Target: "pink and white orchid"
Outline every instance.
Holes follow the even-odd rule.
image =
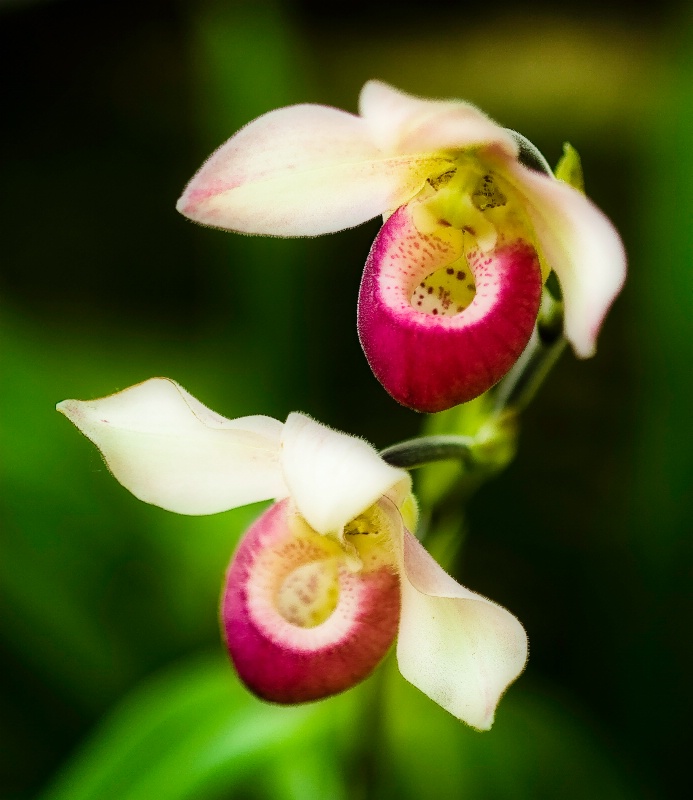
[[[261,415],[228,420],[206,408],[172,380],[152,379],[114,395],[93,401],[66,400],[57,407],[98,447],[115,478],[141,500],[181,514],[210,514],[261,500],[275,500],[245,534],[229,567],[222,598],[221,620],[230,655],[243,682],[260,697],[284,704],[318,699],[345,690],[369,675],[398,636],[397,659],[403,676],[454,715],[480,730],[490,728],[500,695],[525,667],[527,639],[521,624],[505,609],[459,585],[439,566],[409,531],[417,516],[408,472],[388,465],[367,442],[330,429],[301,414],[291,413],[285,423]]]
[[[385,221],[368,256],[357,308],[360,341],[374,374],[397,401],[420,411],[438,411],[480,395],[506,373],[526,346],[536,321],[543,283],[552,269],[560,281],[564,302],[566,336],[579,357],[592,356],[601,322],[625,278],[625,256],[619,236],[608,219],[577,189],[523,163],[519,136],[498,125],[471,104],[456,100],[427,100],[410,96],[378,81],[368,81],[360,94],[359,117],[325,105],[298,105],[269,112],[244,127],[214,153],[190,181],[177,206],[187,217],[206,225],[240,232],[281,236],[313,236],[352,227],[381,214]]]

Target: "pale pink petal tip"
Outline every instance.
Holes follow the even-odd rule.
[[[485,253],[473,250],[461,267],[458,253],[448,243],[434,235],[424,235],[417,231],[407,207],[402,207],[389,218],[377,236],[367,260],[360,290],[358,310],[358,330],[363,349],[374,374],[391,396],[403,405],[422,412],[437,412],[474,398],[493,386],[514,364],[529,340],[535,323],[541,297],[542,280],[538,258],[534,249],[522,240],[498,243],[495,250]],[[455,305],[456,282],[473,290],[473,299],[464,307]]]
[[[333,540],[315,533],[292,509],[288,500],[274,505],[259,518],[244,536],[228,570],[221,608],[222,627],[231,658],[240,677],[249,689],[264,700],[288,704],[316,700],[346,690],[369,675],[385,655],[396,635],[400,610],[399,579],[393,569],[381,566],[370,571],[353,572],[347,566],[341,548]]]
[[[409,173],[409,161],[392,165],[372,142],[364,121],[353,115],[330,107],[304,104],[271,111],[249,123],[214,152],[190,181],[177,205],[179,211],[196,222],[221,229],[260,235],[291,236],[315,236],[359,225],[390,208],[402,182],[402,173]]]

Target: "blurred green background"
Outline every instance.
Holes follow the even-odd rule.
[[[441,1],[406,10],[401,4],[363,2],[150,0],[0,2],[1,107],[0,146],[0,793],[6,800],[220,800],[224,798],[547,798],[681,798],[690,780],[691,583],[693,511],[693,217],[693,18],[686,4],[662,2],[640,14],[630,4],[477,4]],[[189,224],[173,210],[182,187],[212,149],[254,116],[286,103],[321,102],[355,111],[359,86],[373,76],[420,95],[464,97],[534,141],[554,164],[566,139],[582,154],[588,192],[620,227],[630,256],[630,279],[604,327],[596,359],[580,363],[566,353],[524,419],[519,454],[511,468],[476,494],[468,510],[465,552],[456,574],[467,586],[504,604],[525,623],[531,642],[530,666],[501,703],[492,732],[478,735],[450,717],[400,679],[392,658],[364,686],[335,699],[291,710],[262,705],[239,687],[218,639],[217,600],[223,574],[238,537],[259,510],[253,507],[208,518],[182,518],[137,502],[109,476],[94,448],[52,409],[61,399],[99,397],[155,375],[172,376],[206,404],[227,416],[300,410],[382,446],[418,432],[422,417],[394,405],[370,374],[356,339],[355,310],[360,271],[378,222],[322,239],[281,241],[223,234]]]

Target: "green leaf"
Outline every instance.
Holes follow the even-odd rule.
[[[325,774],[317,762],[338,763],[339,747],[332,734],[337,726],[347,725],[353,700],[347,695],[316,704],[286,708],[262,703],[241,686],[224,657],[199,657],[147,682],[114,710],[39,800],[202,800],[229,796],[228,792],[252,779],[259,786],[269,783],[298,787],[306,774],[321,775],[322,786],[339,786],[339,775]],[[283,796],[313,797],[306,788],[292,795],[287,789]],[[259,767],[264,775],[255,779]]]

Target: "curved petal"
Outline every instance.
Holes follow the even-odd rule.
[[[365,84],[360,94],[359,105],[360,112],[369,129],[373,141],[385,152],[402,154],[415,153],[434,153],[443,151],[488,148],[514,158],[518,151],[517,144],[509,133],[473,105],[459,100],[431,100],[415,97],[379,81],[372,80]]]
[[[315,530],[322,534],[341,534],[343,527],[373,504],[395,486],[403,482],[409,488],[411,479],[406,471],[392,467],[385,463],[370,444],[360,439],[333,430],[299,413],[291,413],[285,422],[281,444],[281,463],[286,484],[299,512]]]
[[[423,547],[406,529],[401,529],[401,575],[402,606],[397,648],[398,665],[403,676],[433,700],[455,716],[477,729],[488,730],[492,725],[497,704],[508,686],[524,670],[528,649],[526,633],[517,619],[505,609],[460,585],[439,566]]]
[[[367,258],[359,294],[357,323],[360,342],[374,375],[397,402],[419,411],[437,412],[477,397],[501,379],[520,356],[533,331],[541,297],[542,278],[536,251],[522,240],[500,244],[484,255],[475,250],[463,256],[462,234],[445,227],[439,234],[422,234],[414,223],[412,204],[399,208],[382,227]]]
[[[533,224],[543,256],[559,278],[564,300],[565,334],[579,357],[588,357],[594,354],[597,336],[606,313],[623,286],[626,273],[626,255],[619,235],[611,222],[586,196],[567,184],[532,171],[515,162],[506,167],[506,174],[527,201],[526,210]]]
[[[288,493],[279,464],[279,444],[283,424],[269,417],[257,416],[228,420],[212,412],[170,379],[154,378],[110,396],[92,401],[65,400],[57,406],[100,450],[109,468],[118,481],[141,500],[181,514],[211,514],[257,501],[285,497]]]
[[[371,139],[368,127],[360,118],[337,109],[316,105],[298,105],[272,111],[251,122],[213,153],[189,183],[177,205],[178,210],[188,217],[205,225],[247,233],[283,236],[310,236],[333,232],[358,225],[409,199],[423,184],[432,170],[431,158],[386,158]]]
[[[221,608],[221,619],[229,653],[241,678],[250,689],[262,698],[281,703],[295,703],[319,699],[347,689],[369,675],[386,653],[395,637],[399,615],[399,580],[393,567],[382,563],[357,573],[350,569],[341,547],[335,542],[314,532],[292,508],[288,500],[272,505],[250,528],[242,540],[227,573]]]

